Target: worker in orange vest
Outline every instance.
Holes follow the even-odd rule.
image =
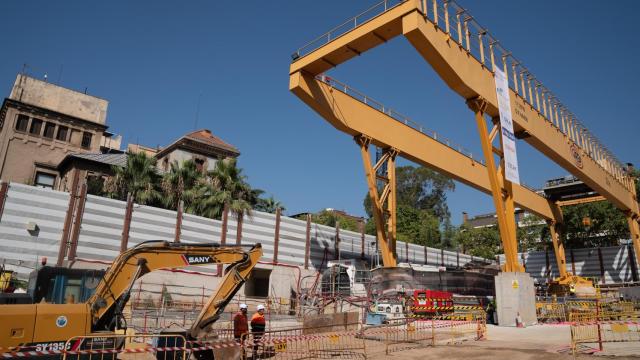
[[[264,313],[265,307],[261,304],[256,307],[257,312],[253,315],[251,321],[251,325],[252,333],[254,333],[254,339],[257,333],[261,337],[265,330],[266,324]]]
[[[266,323],[264,315],[264,306],[261,304],[256,307],[257,312],[252,316],[251,321],[251,329],[253,337],[254,346],[253,347],[253,358],[255,359],[257,355],[260,341],[265,331]]]
[[[248,333],[248,322],[247,313],[248,309],[246,304],[242,303],[239,307],[239,311],[233,316],[234,338],[239,342],[244,334]]]

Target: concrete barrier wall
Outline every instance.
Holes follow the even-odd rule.
[[[84,201],[83,212],[77,209],[69,212],[70,194],[11,182],[6,195],[3,210],[0,214],[0,264],[4,263],[8,269],[15,270],[23,277],[36,267],[42,257],[47,256],[49,265],[54,265],[57,259],[66,218],[70,213],[73,219],[66,240],[69,244],[77,242],[77,258],[106,261],[111,261],[120,251],[125,220],[126,202],[90,195],[84,198],[79,194],[79,202]],[[335,251],[336,229],[332,227],[311,223],[309,234],[310,243],[308,267],[311,271],[325,266],[328,261],[338,259],[363,259],[374,263],[376,236],[364,235],[359,232],[339,230],[339,254]],[[150,240],[162,240],[173,241],[175,237],[177,213],[169,210],[134,204],[129,231],[128,247]],[[291,265],[304,266],[307,234],[307,221],[281,216],[280,223],[277,262]],[[264,250],[263,262],[272,262],[274,258],[276,215],[257,211],[253,211],[251,216],[245,216],[242,221],[241,244],[261,243]],[[445,250],[397,242],[398,261],[452,267],[463,266],[473,260],[488,260]],[[212,242],[220,243],[223,222],[184,213],[180,233],[180,241],[198,243]],[[230,214],[227,229],[226,244],[233,245],[237,243],[238,220]],[[39,230],[37,236],[28,232],[26,227],[29,222],[37,223]],[[197,270],[215,272],[215,267],[206,268],[198,267]]]

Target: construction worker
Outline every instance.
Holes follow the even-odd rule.
[[[253,358],[256,359],[258,351],[258,345],[265,331],[266,323],[264,315],[264,306],[260,303],[256,308],[257,312],[252,316],[251,323],[251,329],[253,337],[254,346],[253,347]]]
[[[248,308],[246,304],[242,303],[239,307],[239,311],[233,316],[234,338],[238,341],[241,341],[243,335],[248,333],[248,321],[247,314]]]
[[[257,333],[261,337],[265,330],[266,324],[264,313],[265,306],[261,304],[256,307],[257,312],[252,316],[251,323],[251,329],[253,334],[255,339]]]

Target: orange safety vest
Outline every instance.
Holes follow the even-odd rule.
[[[246,333],[248,333],[248,320],[246,315],[240,311],[234,315],[233,320],[234,332],[234,336],[239,337]]]
[[[261,313],[256,312],[252,317],[251,322],[251,327],[253,332],[263,332],[265,331],[266,323],[264,315],[259,314]]]

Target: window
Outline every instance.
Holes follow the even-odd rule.
[[[196,168],[199,172],[203,172],[204,170],[204,166],[205,160],[201,158],[196,158],[195,160]]]
[[[52,123],[47,122],[45,125],[43,136],[46,138],[52,139],[54,137],[55,129],[56,125]]]
[[[36,175],[35,182],[35,186],[39,187],[48,188],[53,188],[56,176],[48,173],[41,172],[37,172]]]
[[[31,124],[29,131],[30,134],[36,135],[40,135],[41,133],[43,122],[42,120],[33,118]]]
[[[84,148],[90,148],[91,146],[92,134],[88,132],[84,132],[82,138],[81,146]]]
[[[57,140],[63,141],[67,141],[68,134],[69,130],[68,127],[63,126],[59,126],[58,129],[56,137]]]
[[[26,132],[28,126],[29,118],[28,116],[23,114],[19,114],[16,123],[15,129],[19,131]]]

